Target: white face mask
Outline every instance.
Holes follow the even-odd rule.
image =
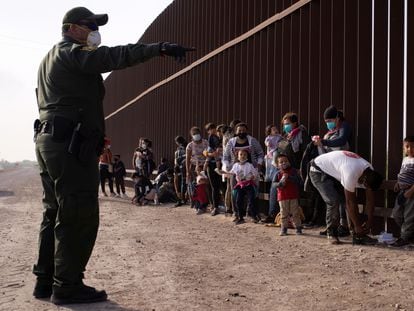
[[[196,141],[200,141],[201,139],[201,135],[199,134],[194,134],[196,135],[192,135],[193,140]]]
[[[99,31],[95,30],[97,31],[92,31],[89,33],[87,38],[87,42],[86,42],[89,47],[96,48],[101,44],[101,36],[99,32]]]

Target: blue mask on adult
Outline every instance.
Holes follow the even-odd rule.
[[[283,129],[284,127],[284,131],[287,133],[290,133],[292,130],[292,125],[290,124],[284,124]]]
[[[326,122],[326,127],[327,125],[328,130],[332,130],[335,129],[336,125],[336,122]]]

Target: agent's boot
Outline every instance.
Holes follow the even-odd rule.
[[[96,290],[95,288],[82,284],[82,286],[77,290],[73,292],[69,293],[63,293],[53,292],[51,298],[51,302],[57,305],[71,304],[92,303],[106,301],[108,296],[104,290]]]

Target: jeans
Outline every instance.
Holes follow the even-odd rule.
[[[235,198],[235,215],[241,218],[243,218],[246,213],[244,209],[244,200],[246,196],[248,201],[247,209],[250,211],[251,215],[249,216],[253,217],[257,216],[257,212],[255,206],[255,188],[251,185],[242,188],[238,187],[233,190],[235,194],[234,196]]]
[[[309,174],[311,180],[313,184],[320,194],[322,198],[326,204],[326,224],[328,233],[335,235],[337,231],[337,227],[339,226],[339,205],[344,202],[344,195],[343,190],[339,189],[337,181],[332,178],[321,172],[310,171]]]
[[[273,217],[277,215],[279,213],[280,207],[279,209],[279,204],[277,200],[277,191],[276,184],[272,182],[271,185],[269,193],[269,204],[268,215]]]
[[[401,229],[401,238],[407,240],[414,239],[414,199],[412,196],[410,199],[406,199],[404,203],[400,204],[396,201],[393,209],[392,216],[397,224]]]

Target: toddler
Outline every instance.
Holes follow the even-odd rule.
[[[394,188],[395,192],[399,192],[397,198],[392,215],[395,221],[401,227],[401,236],[391,246],[400,247],[414,242],[414,136],[409,136],[404,139],[403,143],[404,157],[400,171],[398,175],[397,182]]]
[[[278,167],[278,171],[273,180],[277,189],[277,198],[279,203],[282,222],[280,235],[283,236],[287,235],[287,231],[289,223],[289,218],[292,214],[292,220],[296,229],[296,234],[302,234],[301,219],[300,217],[301,213],[299,205],[299,187],[301,180],[296,170],[291,165],[287,155],[279,154],[276,159],[276,162]]]

